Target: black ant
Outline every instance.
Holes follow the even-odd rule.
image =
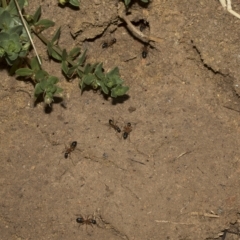
[[[73,141],[68,149],[67,147],[64,154],[64,156],[66,159],[70,156],[71,152],[73,152],[75,149],[77,145],[77,141]]]
[[[116,43],[117,39],[116,41],[116,38],[114,38],[110,40],[105,42],[102,44],[102,48],[107,48],[111,46]]]
[[[145,20],[143,19],[142,21],[141,19],[140,26],[139,30],[142,32],[148,27],[149,27],[149,23]]]
[[[148,45],[144,45],[142,49],[142,58],[146,58],[148,54]]]
[[[115,120],[109,119],[109,124],[113,129],[119,133],[121,132],[121,130],[116,124],[114,121]]]
[[[77,145],[77,141],[73,141],[70,145],[70,147],[66,147],[65,145],[65,150],[63,151],[64,153],[64,157],[66,160],[69,156],[72,162],[74,166],[75,165],[72,160],[71,158],[71,154],[75,149]],[[58,164],[60,164],[61,159],[60,159]]]
[[[123,131],[123,135],[122,135],[124,139],[128,139],[127,138],[132,130],[132,127],[130,122],[128,123],[127,123],[126,127],[125,125]]]
[[[93,227],[93,223],[94,225],[97,224],[96,220],[92,218],[87,217],[87,219],[84,219],[82,215],[79,215],[81,216],[77,218],[76,221],[78,223],[82,225],[86,224],[87,225],[85,226],[90,225]]]

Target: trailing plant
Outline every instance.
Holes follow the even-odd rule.
[[[59,4],[63,5],[63,6],[67,4],[68,3],[74,7],[79,7],[80,4],[78,0],[59,0]]]
[[[115,97],[124,95],[129,89],[129,87],[123,85],[123,81],[120,77],[118,68],[117,67],[105,73],[102,63],[93,63],[95,64],[86,63],[86,50],[82,52],[80,48],[76,47],[72,49],[69,53],[64,49],[62,50],[58,44],[58,41],[60,37],[60,27],[56,32],[51,40],[48,40],[42,33],[42,31],[55,25],[53,21],[46,19],[40,19],[41,13],[41,7],[39,7],[34,15],[24,15],[27,22],[27,27],[30,31],[38,36],[46,45],[49,56],[55,60],[61,63],[61,70],[68,80],[73,79],[76,75],[79,79],[79,85],[82,93],[87,86],[91,86],[94,90],[100,89],[105,94]],[[59,80],[58,78],[47,73],[41,66],[39,56],[35,57],[29,61],[28,67],[19,68],[19,64],[23,62],[23,58],[26,57],[29,51],[30,43],[29,39],[20,19],[15,5],[13,0],[11,0],[8,6],[0,7],[0,59],[5,60],[7,64],[12,67],[11,71],[16,73],[19,76],[32,79],[35,85],[34,95],[36,99],[40,96],[44,96],[44,102],[50,104],[53,102],[54,96],[58,95],[64,90],[57,86]],[[20,9],[21,11],[27,2],[26,0],[19,0]]]
[[[36,57],[34,57],[33,59],[32,57],[30,64],[30,68],[20,68],[16,70],[16,74],[23,77],[30,78],[34,81],[35,85],[34,96],[36,100],[42,94],[44,98],[44,102],[47,104],[51,104],[53,100],[54,96],[58,95],[64,90],[56,85],[57,84],[59,80],[57,77],[49,75],[46,71],[42,70],[42,69]]]
[[[128,4],[130,4],[132,0],[124,0],[125,5],[128,6],[130,5]],[[150,1],[148,0],[138,0],[144,3],[148,3]]]
[[[30,68],[25,68],[23,69],[19,68],[20,64],[23,64],[29,51],[31,44],[25,28],[20,17],[19,16],[17,8],[13,0],[7,5],[3,1],[0,8],[0,57],[1,61],[4,61],[11,67],[10,72],[12,75],[17,69],[16,73],[17,75],[27,77],[32,79],[34,83],[35,87],[34,96],[36,98],[42,94],[43,94],[44,100],[45,103],[49,104],[53,101],[53,97],[57,95],[62,92],[62,89],[56,85],[59,80],[55,77],[49,75],[46,71],[42,70],[40,65],[36,58],[33,58],[30,62]],[[48,20],[44,20],[36,21],[38,13],[36,13],[33,17],[27,16],[26,17],[31,23],[31,21],[35,22],[35,27],[38,28],[42,27],[46,28],[55,25],[52,21]],[[18,0],[18,3],[20,10],[29,3],[25,0]],[[27,25],[28,29],[30,29],[30,25]]]
[[[81,51],[79,47],[73,48],[68,54],[65,49],[61,50],[57,43],[59,39],[60,35],[60,27],[56,32],[51,41],[46,42],[49,55],[57,61],[61,61],[62,70],[65,76],[69,79],[73,78],[76,74],[79,78],[79,84],[82,93],[86,86],[91,86],[95,90],[99,89],[106,94],[110,94],[113,98],[124,95],[130,88],[126,86],[122,86],[123,81],[120,77],[118,68],[116,67],[107,73],[105,73],[101,63],[90,64],[90,63],[85,64],[86,56],[86,50],[81,53]],[[42,34],[39,34],[40,39]]]
[[[43,36],[42,30],[48,27],[47,23],[42,23],[40,29],[39,27],[38,20],[41,14],[41,10],[40,6],[34,15],[32,23],[32,29],[37,35],[47,46],[49,56],[57,61],[61,62],[61,67],[64,74],[69,80],[78,75],[79,80],[79,84],[82,93],[86,86],[91,86],[94,90],[99,89],[106,94],[110,94],[112,98],[124,95],[130,88],[126,86],[122,86],[123,81],[120,77],[119,73],[118,68],[114,68],[114,69],[105,74],[101,63],[97,63],[91,64],[89,63],[85,64],[86,56],[86,50],[81,52],[80,48],[76,47],[72,49],[69,53],[64,49],[62,50],[58,44],[60,36],[60,27],[56,32],[53,37],[50,41]]]
[[[17,59],[21,58],[26,56],[29,50],[30,42],[25,29],[18,14],[18,12],[13,1],[11,1],[8,6],[0,7],[0,58],[4,58],[8,65],[12,66]],[[26,0],[19,0],[19,5],[21,10],[25,4],[27,4]]]

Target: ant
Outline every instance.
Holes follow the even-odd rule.
[[[109,41],[107,41],[102,44],[102,48],[107,48],[111,46],[116,43],[117,39],[116,41],[116,38],[114,38]]]
[[[109,124],[113,129],[119,133],[121,132],[121,130],[116,124],[114,121],[115,120],[109,119]]]
[[[139,30],[142,32],[147,28],[149,28],[149,23],[145,20],[144,19],[140,21],[140,26]]]
[[[148,54],[148,45],[144,45],[142,49],[142,58],[146,58]]]
[[[71,152],[73,152],[75,149],[77,145],[77,141],[73,141],[68,149],[67,147],[66,150],[64,154],[65,159],[69,158],[67,157],[70,156]]]
[[[122,135],[124,139],[128,139],[127,138],[132,130],[132,127],[130,121],[129,124],[128,122],[126,126],[124,126],[123,135]]]
[[[93,223],[94,225],[97,224],[96,220],[92,218],[87,217],[87,219],[84,219],[82,215],[79,215],[81,216],[77,218],[76,221],[78,223],[82,225],[86,224],[87,225],[85,226],[90,225],[93,227]]]

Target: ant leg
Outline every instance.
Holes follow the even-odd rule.
[[[90,219],[92,220],[93,218],[93,216],[91,215],[89,215],[87,219],[89,220]],[[92,222],[89,221],[89,226],[90,224],[93,229],[93,227]],[[90,218],[89,218],[90,216],[92,217]]]
[[[90,225],[89,221],[88,220],[89,218],[87,216],[87,219],[85,221],[87,234],[90,235],[91,235],[88,231],[88,225]]]
[[[78,225],[79,229],[84,223],[79,223],[79,227]]]
[[[70,156],[71,161],[74,166],[76,166],[76,164],[74,164],[74,163],[71,157]]]

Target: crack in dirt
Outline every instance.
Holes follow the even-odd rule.
[[[108,229],[113,231],[114,234],[122,238],[122,239],[126,239],[129,240],[129,237],[125,234],[120,231],[110,223],[108,222],[99,214],[98,218],[99,218],[104,225],[104,227],[98,226],[98,227],[107,229],[108,231]]]
[[[193,40],[191,40],[191,43],[193,48],[197,53],[199,55],[200,59],[203,64],[204,67],[210,71],[215,74],[218,74],[224,77],[227,77],[228,75],[222,73],[222,72],[214,70],[212,67],[205,63],[204,59],[202,57],[201,52],[196,45],[195,45]]]

